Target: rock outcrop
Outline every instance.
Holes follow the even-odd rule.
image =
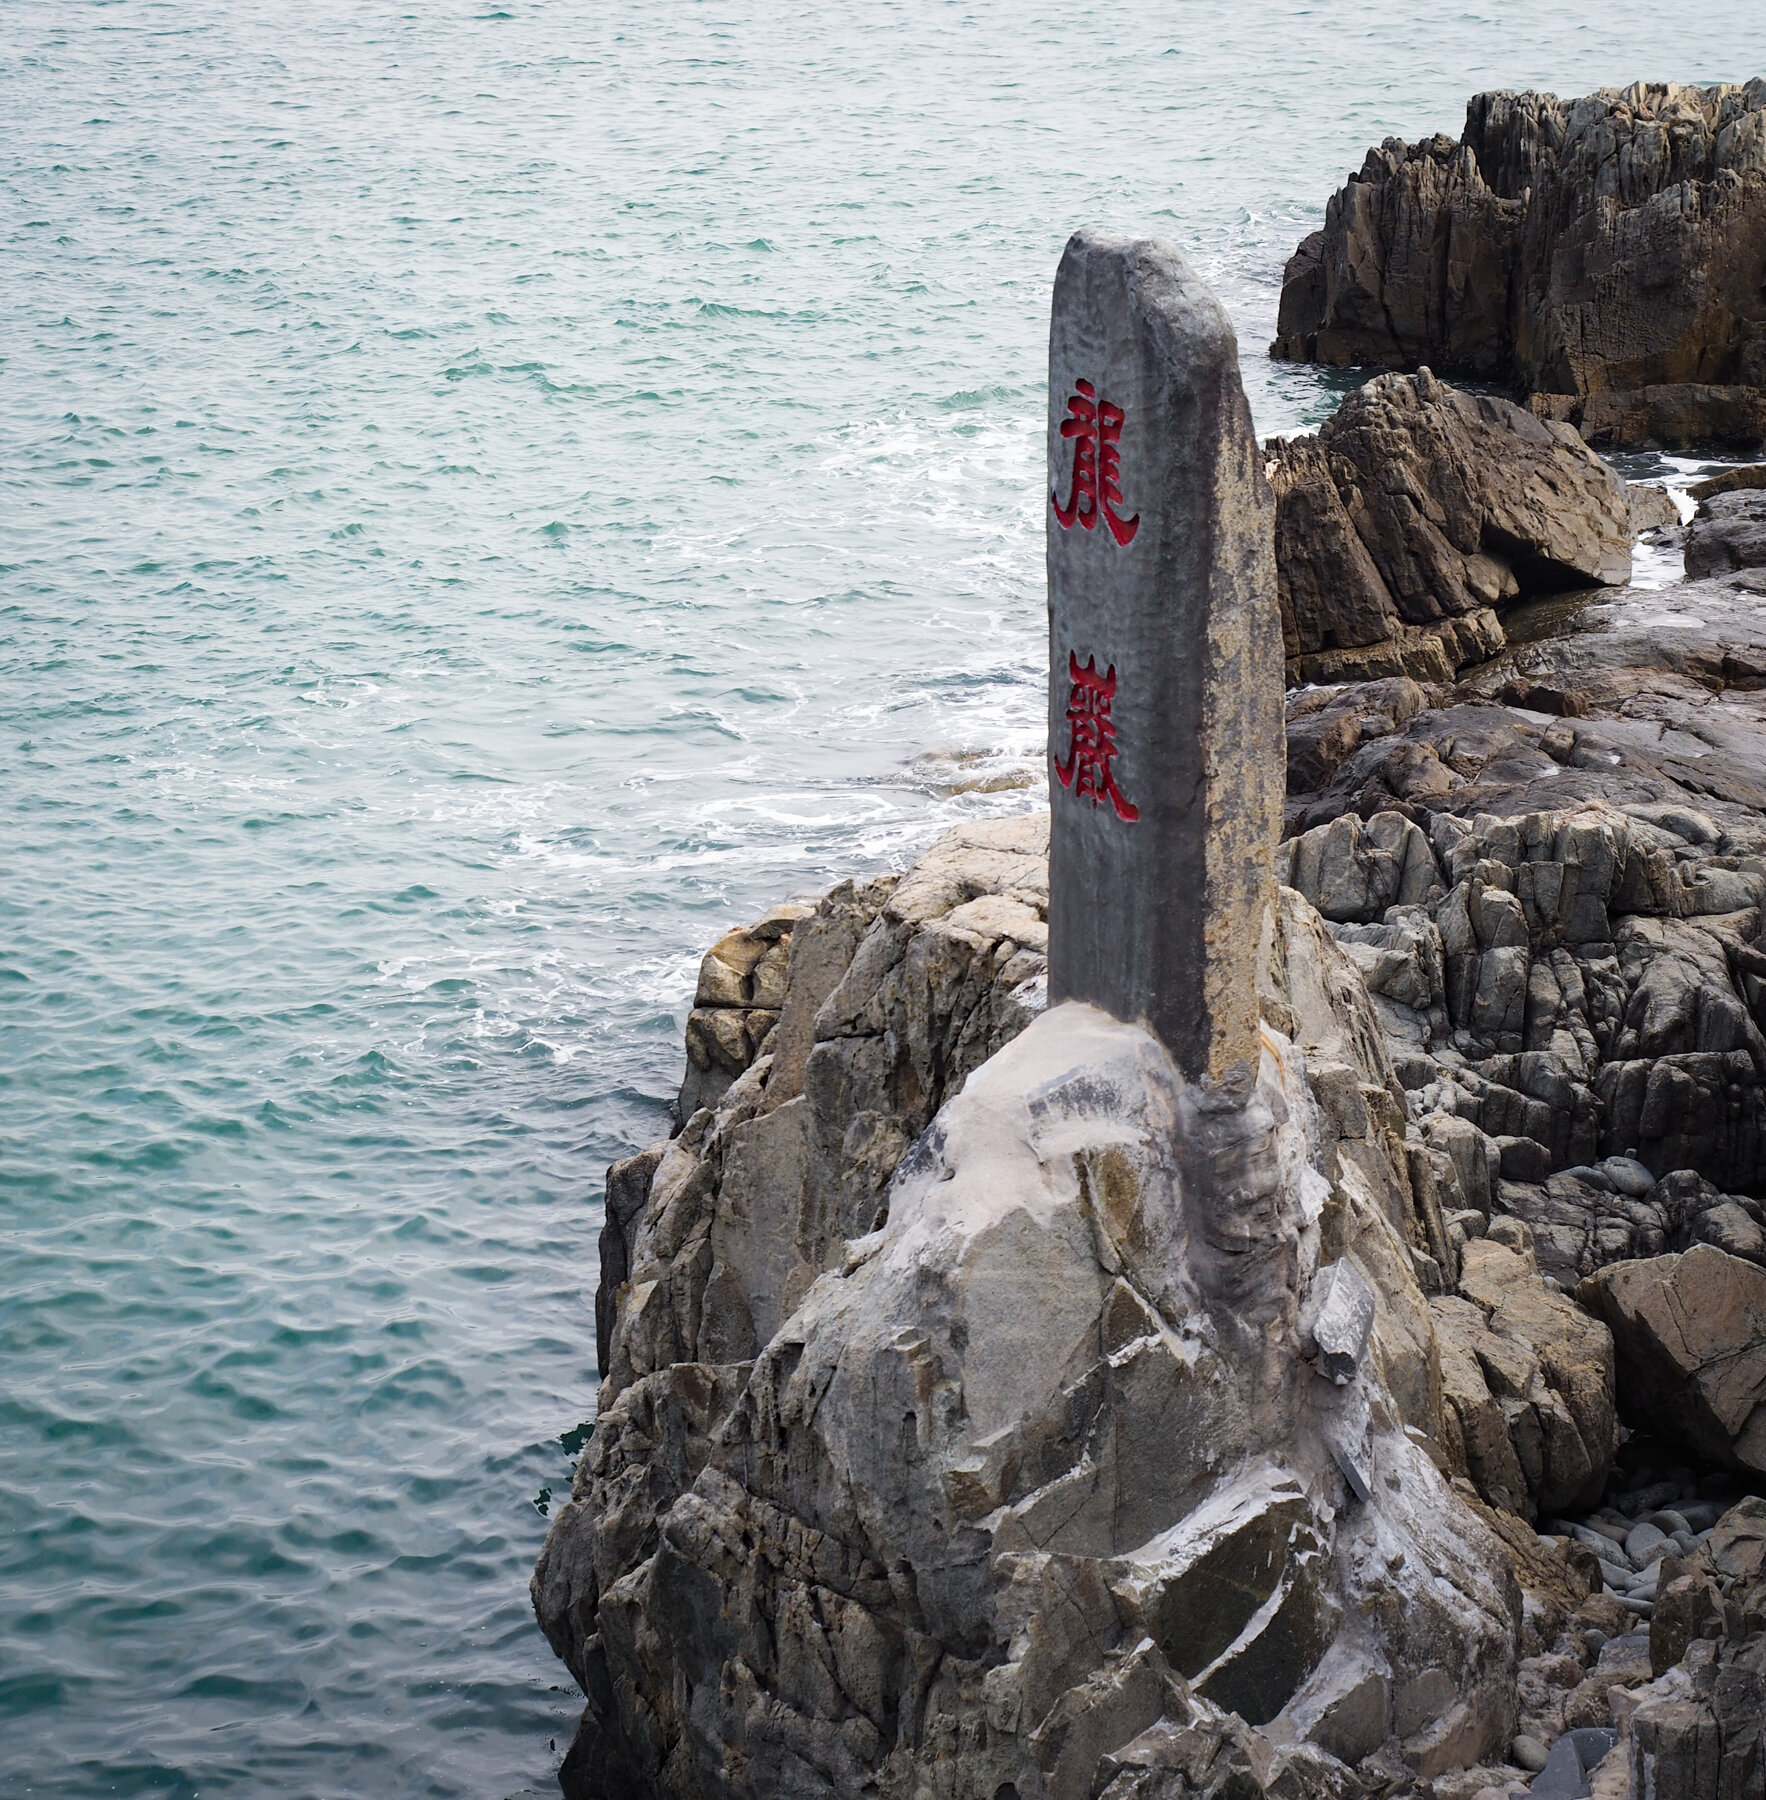
[[[955,833],[900,880],[839,888],[793,927],[780,1017],[762,1054],[669,1142],[613,1172],[625,1281],[604,1297],[616,1318],[595,1432],[534,1581],[537,1611],[590,1701],[564,1777],[568,1793],[1108,1794],[1181,1793],[1182,1769],[1294,1796],[1348,1794],[1349,1764],[1385,1753],[1427,1774],[1501,1752],[1513,1730],[1514,1657],[1588,1590],[1570,1563],[1535,1540],[1523,1567],[1477,1506],[1426,1288],[1454,1295],[1462,1252],[1440,1204],[1433,1153],[1413,1130],[1362,978],[1310,905],[1285,892],[1262,951],[1265,1061],[1249,1110],[1211,1108],[1145,1032],[1073,1005],[1039,1017],[1040,820]],[[1601,1485],[1611,1452],[1610,1340],[1492,1243],[1465,1290],[1505,1386],[1497,1414],[1529,1460],[1522,1505]]]
[[[1514,383],[1548,415],[1576,425],[1593,445],[1760,443],[1766,426],[1766,80],[1739,86],[1636,85],[1565,102],[1547,94],[1493,92],[1473,97],[1459,141],[1440,135],[1412,145],[1388,139],[1328,203],[1324,228],[1303,241],[1286,269],[1274,356],[1344,365],[1428,366],[1445,375]]]
[[[1766,493],[1756,490],[1720,493],[1702,500],[1684,535],[1685,573],[1695,578],[1766,565]]]
[[[1766,1185],[1766,920],[1766,712],[1766,634],[1738,577],[1597,600],[1558,622],[1558,635],[1513,649],[1451,691],[1396,679],[1293,696],[1285,878],[1317,906],[1363,974],[1426,1136],[1477,1129],[1481,1150],[1458,1161],[1457,1204],[1526,1221],[1544,1272],[1571,1284],[1605,1263],[1710,1245],[1758,1260],[1761,1188]]]
[[[595,1428],[532,1584],[538,1618],[588,1700],[562,1779],[567,1795],[1304,1800],[1504,1800],[1523,1792],[1752,1800],[1766,1765],[1766,1529],[1737,1493],[1766,1472],[1766,648],[1745,525],[1758,489],[1742,475],[1702,497],[1715,574],[1652,593],[1548,591],[1615,573],[1648,506],[1552,425],[1421,377],[1375,382],[1321,438],[1273,451],[1291,652],[1304,614],[1318,640],[1291,672],[1390,672],[1290,694],[1281,887],[1256,954],[1260,1061],[1249,1106],[1188,1083],[1153,1036],[1078,1004],[1047,1010],[1047,818],[1030,816],[952,832],[903,875],[844,885],[719,939],[702,966],[674,1135],[610,1169],[596,1325],[603,1382]],[[1496,635],[1457,686],[1455,634],[1487,610]]]
[[[1729,1510],[1690,1555],[1676,1550],[1662,1558],[1657,1606],[1647,1642],[1654,1681],[1632,1687],[1613,1707],[1623,1738],[1614,1755],[1613,1795],[1629,1800],[1747,1800],[1766,1789],[1766,1501],[1752,1498]]]
[[[1630,489],[1573,431],[1495,397],[1465,394],[1437,380],[1425,368],[1413,377],[1383,376],[1350,395],[1315,436],[1274,441],[1265,448],[1277,501],[1277,572],[1290,684],[1400,676],[1447,682],[1462,665],[1487,659],[1504,645],[1500,614],[1521,600],[1569,588],[1621,584],[1630,577],[1634,521]]]

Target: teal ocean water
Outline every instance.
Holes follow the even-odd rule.
[[[525,1579],[572,1459],[559,1438],[593,1411],[593,1252],[604,1164],[662,1131],[698,952],[780,895],[906,859],[946,822],[1034,803],[1041,701],[1041,440],[1047,289],[1065,233],[1085,221],[1173,236],[1217,285],[1239,323],[1259,426],[1290,430],[1331,410],[1330,381],[1264,361],[1282,260],[1369,141],[1457,127],[1475,88],[1766,73],[1766,10],[1735,0],[1672,15],[1657,4],[1096,4],[599,4],[9,0],[0,17],[0,1795],[499,1797],[546,1793],[579,1704],[529,1619]],[[969,752],[965,792],[928,752]]]

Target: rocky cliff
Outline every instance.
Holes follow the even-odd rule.
[[[1597,446],[1761,442],[1766,420],[1766,81],[1738,86],[1633,85],[1567,101],[1546,94],[1494,92],[1473,97],[1460,139],[1386,140],[1328,203],[1324,227],[1300,244],[1285,273],[1274,355],[1291,359],[1408,368],[1426,363],[1441,374],[1515,384],[1550,416],[1572,422]]]

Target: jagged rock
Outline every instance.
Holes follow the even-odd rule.
[[[1766,428],[1766,300],[1766,82],[1710,88],[1639,84],[1566,102],[1544,94],[1484,93],[1472,99],[1459,143],[1440,135],[1410,146],[1388,139],[1327,205],[1325,226],[1301,245],[1286,269],[1274,356],[1342,364],[1429,365],[1444,373],[1513,381],[1571,419],[1593,444],[1759,442]]]
[[[654,1175],[665,1148],[659,1145],[611,1164],[606,1174],[604,1223],[599,1240],[599,1277],[595,1300],[597,1343],[597,1373],[604,1378],[608,1372],[616,1310],[615,1297],[630,1276],[639,1218],[648,1202]]]
[[[1766,463],[1754,463],[1730,467],[1691,484],[1685,490],[1688,498],[1695,503],[1705,502],[1717,495],[1745,491],[1756,491],[1766,487]]]
[[[1684,556],[1687,575],[1693,579],[1766,564],[1766,496],[1757,491],[1727,492],[1702,501],[1686,532]]]
[[[598,1425],[535,1576],[536,1609],[590,1701],[564,1776],[569,1793],[685,1788],[740,1750],[743,1791],[848,1791],[871,1768],[888,1794],[920,1769],[1032,1793],[1182,1793],[1183,1767],[1295,1794],[1347,1794],[1345,1765],[1399,1736],[1411,1768],[1440,1771],[1507,1740],[1519,1554],[1448,1492],[1435,1332],[1419,1282],[1446,1287],[1460,1272],[1427,1159],[1458,1175],[1453,1153],[1415,1136],[1373,1004],[1348,956],[1300,895],[1284,890],[1261,949],[1267,1115],[1193,1115],[1168,1061],[1144,1033],[1101,1020],[1077,1034],[1069,1008],[1040,1038],[995,1005],[1040,896],[1037,821],[956,833],[899,882],[839,890],[795,927],[779,1024],[768,1050],[660,1151],[632,1236]],[[905,1108],[925,1104],[902,1068],[943,1071],[937,1126],[889,1188],[880,1229],[859,1239],[837,1206],[757,1206],[753,1169],[783,1164],[775,1144],[741,1148],[757,1124],[795,1118],[804,1145],[832,1135],[818,1122],[893,1108],[866,1142],[906,1145]],[[1364,1351],[1302,1334],[1337,1286],[1374,1302]],[[877,1020],[862,1089],[816,1078],[817,1059],[860,1044]],[[966,947],[967,983],[908,977],[953,957],[949,936],[1016,930]],[[1225,1710],[1289,1722],[1301,1742],[1282,1748]],[[1009,1049],[965,1067],[979,1016]],[[1341,1387],[1303,1360],[1335,1347]],[[627,1247],[625,1192],[643,1166],[620,1172],[619,1245]],[[796,1279],[756,1244],[787,1241]]]
[[[845,1239],[872,1229],[897,1162],[949,1092],[1042,1006],[1046,937],[1046,814],[962,828],[933,848],[905,878],[841,884],[814,909],[796,908],[784,983],[775,993],[778,1025],[765,1053],[722,1089],[719,1106],[697,1108],[674,1139],[655,1150],[642,1223],[620,1227],[629,1297],[605,1357],[610,1399],[629,1381],[677,1362],[726,1363],[752,1357]],[[596,1302],[607,1312],[619,1283],[610,1264]],[[719,945],[762,938],[758,931],[728,934]]]
[[[1045,1017],[974,1073],[895,1180],[887,1222],[818,1283],[760,1356],[691,1486],[662,1516],[649,1556],[622,1574],[596,1567],[592,1621],[582,1543],[597,1536],[616,1455],[610,1450],[575,1504],[596,1514],[590,1531],[558,1524],[535,1587],[554,1634],[584,1673],[602,1775],[751,1794],[907,1792],[934,1767],[949,1790],[1078,1796],[1147,1768],[1149,1728],[1220,1735],[1218,1706],[1255,1725],[1283,1717],[1344,1744],[1370,1674],[1390,1685],[1390,1709],[1360,1727],[1369,1750],[1395,1730],[1424,1773],[1472,1759],[1512,1731],[1513,1592],[1501,1556],[1404,1428],[1372,1356],[1348,1391],[1318,1379],[1300,1357],[1297,1318],[1318,1254],[1326,1180],[1309,1169],[1299,1057],[1273,1037],[1251,1110],[1210,1112],[1147,1033],[1072,1005]],[[1343,1392],[1359,1392],[1365,1456],[1382,1474],[1357,1512],[1326,1442]],[[1308,1766],[1342,1784],[1322,1749]]]
[[[1663,1434],[1686,1444],[1709,1462],[1766,1473],[1766,1270],[1703,1243],[1682,1254],[1616,1264],[1585,1279],[1577,1298],[1613,1330],[1621,1403],[1629,1415],[1650,1419]]]
[[[1387,736],[1429,704],[1428,690],[1404,675],[1335,687],[1311,686],[1290,697],[1287,708],[1287,787],[1290,794],[1312,794],[1326,787],[1343,761],[1367,739]]]
[[[1444,1392],[1458,1428],[1458,1442],[1449,1433],[1449,1453],[1490,1504],[1529,1519],[1598,1502],[1617,1446],[1612,1338],[1606,1328],[1542,1285],[1531,1257],[1490,1241],[1473,1240],[1464,1248],[1459,1294],[1431,1301],[1439,1334]]]
[[[1486,659],[1503,645],[1498,611],[1537,593],[1630,579],[1633,511],[1626,484],[1567,427],[1542,421],[1506,400],[1460,393],[1423,370],[1413,377],[1383,376],[1348,397],[1314,437],[1273,441],[1266,449],[1277,505],[1277,573],[1290,682],[1323,682],[1380,676],[1446,681],[1465,663]]]
[[[935,1486],[953,1547],[1005,1507],[1032,1534],[1007,1573],[1000,1540],[962,1580],[1010,1579],[994,1652],[945,1643],[898,1593],[870,1535],[830,1534],[793,1499],[801,1427],[774,1428],[800,1371],[778,1328],[827,1286],[859,1293],[915,1165],[888,1186],[913,1139],[1039,1008],[1042,821],[965,828],[901,878],[841,887],[792,927],[779,1020],[762,1054],[667,1144],[611,1173],[604,1312],[617,1318],[598,1427],[535,1577],[535,1604],[591,1702],[567,1767],[567,1792],[600,1793],[664,1753],[658,1787],[680,1785],[696,1729],[667,1702],[710,1601],[687,1598],[703,1575],[789,1625],[773,1663],[729,1662],[732,1729],[770,1781],[807,1759],[838,1790],[862,1769],[969,1756],[1012,1710],[1043,1706],[1017,1779],[1022,1796],[1080,1766],[1125,1793],[1174,1792],[1171,1757],[1271,1781],[1334,1783],[1405,1720],[1412,1768],[1475,1757],[1465,1727],[1416,1725],[1434,1690],[1345,1641],[1340,1534],[1353,1510],[1390,1506],[1379,1445],[1394,1433],[1431,1467],[1474,1476],[1489,1500],[1533,1517],[1597,1490],[1611,1449],[1612,1385],[1603,1329],[1542,1283],[1504,1159],[1523,1131],[1550,1163],[1541,1192],[1581,1206],[1578,1255],[1620,1249],[1609,1225],[1640,1207],[1675,1247],[1757,1220],[1758,1203],[1683,1168],[1662,1176],[1588,1137],[1602,1110],[1583,1052],[1690,1042],[1725,1012],[1714,998],[1669,1005],[1678,984],[1753,981],[1745,931],[1698,940],[1625,931],[1620,897],[1693,891],[1637,877],[1636,843],[1668,845],[1701,867],[1730,842],[1715,818],[1680,800],[1634,815],[1346,820],[1286,853],[1293,873],[1348,917],[1332,922],[1285,888],[1260,953],[1264,1019],[1295,1046],[1320,1188],[1317,1257],[1360,1270],[1376,1302],[1364,1360],[1344,1388],[1315,1376],[1307,1439],[1347,1509],[1208,1470],[1170,1471],[1170,1430],[1131,1423],[1162,1391],[1137,1341],[1152,1314],[1126,1278],[1099,1303],[1100,1360],[1038,1428],[995,1436],[949,1410],[955,1339],[930,1334],[869,1358],[943,1432],[970,1433]],[[1553,1030],[1577,1051],[1457,1052],[1449,973],[1439,914],[1450,899],[1465,914],[1470,956],[1526,945],[1529,1016],[1542,1026],[1532,972],[1554,970]],[[1488,1511],[1482,1557],[1521,1582],[1526,1653],[1543,1656],[1589,1579],[1507,1512]],[[1209,1582],[1238,1557],[1267,1620],[1282,1620],[1197,1666],[1188,1618],[1218,1611]],[[1101,1493],[1166,1494],[1185,1484],[1165,1523],[1095,1525]],[[1280,1755],[1260,1731],[1235,1739],[1222,1720],[1273,1704],[1311,1744]],[[896,1762],[908,1689],[887,1685],[942,1656],[905,1763]],[[1300,1501],[1272,1587],[1257,1533]],[[814,1565],[751,1566],[741,1533],[757,1544],[803,1544]],[[919,1252],[915,1306],[947,1307]],[[1242,1418],[1197,1428],[1228,1457]],[[1010,1702],[989,1656],[1024,1666]],[[1289,1330],[1296,1354],[1317,1354],[1296,1306]],[[905,1529],[932,1503],[900,1493]],[[1556,1254],[1551,1219],[1540,1218],[1540,1254]],[[1675,980],[1646,984],[1657,957]]]
[[[1748,1499],[1726,1512],[1692,1556],[1666,1558],[1649,1643],[1653,1681],[1627,1695],[1618,1713],[1624,1736],[1621,1749],[1631,1784],[1628,1796],[1649,1795],[1658,1800],[1739,1800],[1759,1793],[1766,1778],[1766,1500]]]
[[[793,926],[810,913],[810,907],[789,903],[776,907],[757,923],[725,933],[704,956],[686,1032],[688,1065],[674,1111],[682,1122],[703,1106],[714,1104],[763,1050],[777,1021],[785,990],[785,974]]]

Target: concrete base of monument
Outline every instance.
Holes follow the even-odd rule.
[[[975,1796],[1089,1800],[1218,1791],[1334,1797],[1364,1790],[1349,1765],[1383,1753],[1422,1777],[1503,1754],[1514,1731],[1523,1601],[1502,1544],[1441,1471],[1438,1376],[1400,1145],[1394,1158],[1363,1103],[1360,1138],[1315,1107],[1307,1057],[1376,1096],[1392,1082],[1359,985],[1307,908],[1288,895],[1262,949],[1267,1010],[1309,1047],[1266,1025],[1254,1093],[1240,1109],[1209,1104],[1150,1033],[1074,1003],[1044,1013],[968,1076],[894,1174],[882,1227],[841,1247],[752,1362],[712,1367],[658,1334],[657,1313],[679,1311],[696,1236],[689,1179],[665,1161],[638,1244],[594,1445],[534,1581],[541,1620],[590,1698],[564,1782],[569,1794]],[[726,1135],[762,1122],[768,1066],[738,1081]],[[716,1153],[701,1129],[699,1205],[717,1213]],[[723,1304],[707,1248],[701,1308]],[[1006,939],[979,961],[1022,954]]]

